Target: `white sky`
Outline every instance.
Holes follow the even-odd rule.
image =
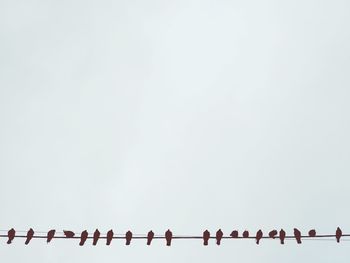
[[[207,227],[212,233],[221,227],[226,235],[234,229],[255,231],[261,227],[264,231],[282,227],[290,234],[296,225],[304,232],[315,227],[319,233],[333,233],[338,225],[350,234],[349,185],[350,157],[350,89],[350,1],[248,1],[135,1],[15,1],[0,0],[0,229],[45,230],[50,228],[93,231],[97,226],[102,233],[112,228],[120,234],[129,229],[136,233],[146,233],[151,229],[159,235],[169,228],[176,234],[201,234]],[[284,247],[273,241],[263,241],[259,247],[252,241],[224,241],[221,246],[203,247],[200,240],[174,242],[170,249],[161,240],[149,247],[136,239],[129,248],[116,240],[111,247],[86,245],[80,248],[76,241],[55,240],[49,246],[42,240],[33,240],[29,246],[23,246],[24,239],[18,239],[9,247],[3,237],[0,241],[0,259],[6,262],[219,262],[348,262],[350,241],[337,244],[333,241],[307,241],[300,247],[290,240]]]

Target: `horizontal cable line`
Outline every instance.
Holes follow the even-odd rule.
[[[241,239],[254,240],[258,246],[261,240],[272,239],[278,240],[282,245],[285,244],[285,240],[295,239],[298,244],[302,244],[302,240],[325,240],[323,241],[335,240],[338,244],[340,241],[350,241],[345,237],[350,237],[350,234],[343,234],[342,230],[338,227],[334,233],[336,234],[317,234],[315,229],[308,230],[308,235],[303,234],[295,227],[293,235],[288,234],[281,228],[278,232],[276,229],[269,231],[265,236],[260,228],[255,235],[250,235],[248,230],[243,231],[240,236],[237,230],[232,231],[230,235],[225,235],[220,228],[214,235],[211,235],[209,231],[205,230],[201,235],[174,235],[169,229],[162,235],[156,235],[152,230],[145,234],[133,234],[130,230],[123,234],[115,234],[111,228],[107,233],[103,234],[97,229],[91,233],[86,230],[76,233],[69,230],[63,230],[63,232],[58,232],[54,229],[49,230],[48,232],[39,231],[35,232],[31,227],[27,232],[26,235],[21,231],[17,231],[12,228],[6,232],[8,234],[0,234],[0,238],[8,238],[7,244],[11,244],[15,238],[26,238],[25,244],[28,245],[32,239],[46,239],[47,243],[51,242],[54,239],[79,239],[80,241],[79,245],[83,246],[88,239],[93,239],[93,245],[97,245],[98,240],[106,239],[106,245],[110,245],[112,240],[118,239],[122,239],[126,241],[125,245],[130,245],[132,239],[147,239],[147,245],[151,245],[152,240],[157,239],[166,239],[166,246],[171,246],[172,240],[189,239],[187,240],[196,239],[203,240],[203,245],[207,246],[209,240],[215,239],[217,245],[220,245],[222,240],[232,239],[243,240]]]
[[[302,236],[299,238],[307,240],[316,239],[318,238],[321,239],[325,238],[336,237],[335,235],[318,235],[313,237],[307,236]],[[173,236],[172,239],[203,239],[203,237],[201,236]],[[223,239],[255,239],[257,238],[253,236],[245,237],[238,237],[224,236],[220,238]],[[70,237],[62,236],[54,236],[53,239],[81,239],[81,237],[79,236]],[[260,239],[265,239],[278,240],[279,236],[272,238],[268,236],[264,236]],[[133,236],[132,239],[146,239],[149,237],[145,236]],[[114,236],[110,239],[125,239],[125,236]],[[47,236],[39,235],[35,235],[31,238],[47,238]],[[166,239],[166,237],[164,236],[155,236],[151,239]],[[16,235],[15,238],[27,238],[27,236],[25,235]],[[295,237],[293,236],[286,236],[285,239],[295,239]],[[343,234],[342,237],[350,237],[350,234]],[[105,239],[108,237],[106,236],[100,236],[99,239]],[[8,235],[1,234],[0,237],[8,237]],[[208,238],[211,239],[216,239],[215,235]],[[95,237],[91,236],[88,236],[87,239],[92,239]],[[346,241],[343,238],[342,241]],[[328,239],[331,240],[335,240],[333,239]]]

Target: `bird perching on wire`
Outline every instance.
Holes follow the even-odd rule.
[[[165,232],[166,246],[171,246],[171,243],[173,235],[171,231],[169,229]]]

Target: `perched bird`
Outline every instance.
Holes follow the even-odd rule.
[[[338,227],[336,231],[336,240],[338,244],[340,241],[341,236],[342,238],[342,230]]]
[[[207,230],[206,229],[203,233],[203,245],[206,246],[208,245],[208,242],[210,238],[210,232]]]
[[[259,245],[259,243],[262,237],[263,237],[263,233],[262,230],[258,230],[256,234],[256,238],[255,236],[256,240],[256,244]]]
[[[296,228],[294,228],[294,236],[298,244],[299,244],[303,243],[301,241],[301,232]]]
[[[269,232],[269,237],[273,239],[275,239],[277,234],[278,234],[277,230],[273,230]]]
[[[8,232],[8,239],[7,244],[11,244],[13,240],[15,237],[16,232],[12,227]]]
[[[99,238],[100,237],[100,233],[98,229],[96,229],[93,236],[93,245],[96,246]]]
[[[34,234],[34,230],[31,228],[30,228],[27,233],[25,244],[28,245],[32,238],[33,238]]]
[[[249,231],[245,230],[242,235],[243,237],[244,238],[248,238],[249,236]]]
[[[316,230],[313,229],[308,232],[308,233],[310,237],[315,237],[316,235]]]
[[[127,231],[125,236],[126,240],[126,245],[130,245],[132,238],[132,233],[129,229],[129,231]]]
[[[107,236],[106,245],[110,245],[114,235],[113,230],[109,230],[107,233]]]
[[[54,228],[53,230],[48,231],[47,236],[47,243],[48,243],[54,238],[56,230],[55,232]]]
[[[284,244],[284,242],[286,235],[286,233],[282,228],[279,233],[279,237],[281,245],[282,244]]]
[[[172,234],[172,233],[169,229],[165,232],[166,244],[167,246],[171,246]]]
[[[151,245],[152,240],[154,237],[154,233],[152,230],[148,232],[147,237],[147,245]]]
[[[219,229],[216,233],[216,244],[219,245],[221,244],[221,240],[223,236],[223,233],[221,229]]]
[[[63,230],[64,234],[67,238],[73,238],[75,235],[75,233],[71,231]]]
[[[81,234],[80,239],[80,241],[79,245],[82,246],[84,245],[88,237],[88,233],[87,230],[84,230]]]
[[[237,232],[239,231],[235,230],[231,232],[230,236],[233,238],[238,238],[239,233]]]

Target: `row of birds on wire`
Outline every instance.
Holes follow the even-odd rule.
[[[106,239],[106,245],[110,245],[113,239],[125,239],[125,245],[130,245],[133,238],[136,239],[147,239],[147,245],[151,245],[152,239],[165,239],[166,243],[166,246],[171,246],[172,240],[175,239],[202,239],[204,247],[208,245],[210,239],[215,239],[217,246],[221,244],[222,239],[255,239],[256,245],[260,244],[261,239],[279,239],[280,244],[285,244],[285,239],[290,239],[291,238],[295,239],[298,244],[302,244],[302,238],[316,238],[333,237],[339,243],[342,236],[350,236],[350,234],[343,234],[342,230],[338,227],[335,232],[335,234],[327,235],[317,235],[314,229],[310,230],[307,235],[302,235],[301,231],[294,227],[294,232],[292,236],[288,236],[282,228],[280,231],[274,230],[268,232],[268,235],[264,235],[262,230],[258,230],[255,235],[251,236],[248,230],[243,231],[240,236],[237,230],[232,231],[229,236],[225,236],[220,228],[213,236],[208,230],[205,230],[201,236],[174,236],[172,232],[168,229],[164,234],[164,236],[156,236],[152,230],[147,233],[149,234],[142,236],[133,236],[133,234],[130,230],[125,233],[125,235],[115,235],[113,230],[109,230],[103,237],[98,229],[95,230],[92,236],[90,236],[87,230],[82,231],[78,236],[72,231],[64,230],[62,236],[56,235],[56,230],[53,229],[48,231],[46,235],[35,235],[34,229],[30,228],[25,235],[16,235],[16,231],[13,228],[8,231],[6,235],[0,235],[0,237],[8,237],[7,244],[11,244],[15,237],[25,238],[25,244],[28,245],[33,238],[44,238],[49,244],[54,238],[75,239],[80,239],[79,245],[83,246],[88,239],[92,239],[93,244],[95,247],[100,239]]]

